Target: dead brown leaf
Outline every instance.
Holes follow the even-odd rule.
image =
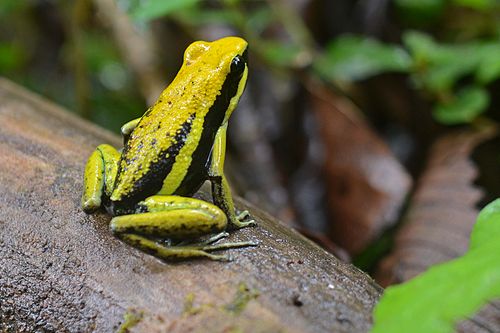
[[[309,88],[315,114],[320,127],[320,132],[326,147],[326,173],[328,192],[328,202],[331,215],[333,219],[330,234],[334,242],[353,254],[359,253],[385,229],[396,222],[402,205],[412,183],[410,176],[393,155],[387,146],[380,138],[366,123],[359,114],[357,108],[345,98],[337,95],[323,87],[310,84]]]
[[[494,130],[488,130],[460,132],[448,135],[438,140],[432,147],[425,173],[420,177],[417,189],[411,201],[411,205],[405,219],[405,223],[396,236],[394,250],[380,265],[376,278],[379,283],[384,286],[403,282],[421,273],[433,265],[450,260],[464,254],[468,250],[469,236],[477,216],[478,211],[475,206],[482,197],[482,191],[472,184],[478,172],[474,164],[469,157],[476,146],[492,136]],[[500,307],[496,304],[492,303],[481,310],[475,317],[463,322],[457,327],[460,332],[495,332],[500,331]]]
[[[469,158],[472,151],[478,144],[491,136],[491,130],[480,132],[463,132],[451,134],[440,139],[432,146],[426,170],[420,178],[417,189],[412,199],[410,208],[406,215],[404,226],[398,232],[393,253],[383,261],[376,278],[385,286],[405,281],[420,273],[432,265],[460,256],[467,250],[469,235],[478,212],[475,206],[482,196],[482,191],[472,184],[477,175],[477,169]]]

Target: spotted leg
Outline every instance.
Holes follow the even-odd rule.
[[[110,196],[117,172],[120,153],[113,147],[107,144],[103,144],[98,146],[88,159],[85,169],[84,178],[84,189],[81,201],[82,209],[88,213],[95,211],[101,206],[103,194],[104,193]]]
[[[190,239],[195,240],[202,236],[212,235],[224,231],[227,225],[227,218],[223,211],[216,206],[207,202],[192,198],[173,196],[154,195],[138,204],[138,213],[114,217],[111,221],[110,227],[112,232],[123,241],[152,255],[165,259],[182,259],[196,257],[205,257],[215,260],[228,260],[228,256],[211,254],[209,251],[257,245],[252,242],[239,242],[211,245],[212,238],[208,242],[188,244],[174,245],[176,241]],[[170,245],[162,240],[172,240]]]

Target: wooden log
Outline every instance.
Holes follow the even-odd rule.
[[[133,332],[366,332],[371,326],[371,312],[381,293],[381,288],[368,276],[351,265],[342,262],[313,243],[256,208],[237,198],[237,208],[250,210],[259,226],[233,232],[229,240],[253,240],[259,242],[259,247],[228,250],[233,258],[232,262],[215,262],[207,260],[194,260],[176,263],[164,262],[120,242],[108,230],[109,216],[103,213],[88,216],[79,209],[83,169],[87,157],[98,144],[105,142],[120,146],[119,137],[78,118],[55,105],[0,77],[0,332],[109,332],[124,329],[123,322]]]

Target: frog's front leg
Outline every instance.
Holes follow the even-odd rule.
[[[227,219],[224,213],[216,206],[207,202],[197,199],[175,196],[168,196],[156,195],[148,198],[137,205],[139,213],[114,217],[111,221],[110,227],[113,233],[125,242],[155,256],[165,259],[181,259],[195,257],[207,257],[214,260],[227,260],[227,256],[210,254],[209,251],[256,245],[252,242],[225,243],[218,245],[210,245],[210,241],[186,246],[184,241],[181,245],[169,245],[162,240],[183,241],[187,239],[193,240],[202,236],[214,234],[225,230],[227,223]],[[210,240],[215,241],[217,237]]]
[[[226,215],[232,228],[241,228],[254,225],[256,224],[254,220],[244,221],[249,215],[248,211],[244,211],[237,215],[236,214],[230,188],[224,173],[224,166],[226,146],[226,142],[227,122],[225,125],[221,126],[217,132],[212,151],[209,172],[209,177],[212,187],[212,194],[215,205],[222,209]]]
[[[128,140],[129,139],[132,132],[137,126],[141,118],[137,118],[135,119],[130,121],[124,124],[121,128],[121,133],[123,137],[124,143],[124,145],[126,145]]]
[[[103,144],[98,146],[88,159],[85,169],[84,178],[84,189],[81,202],[83,210],[88,213],[92,212],[98,209],[101,205],[103,194],[104,193],[109,196],[111,195],[112,189],[117,172],[120,153],[113,147],[107,144]]]

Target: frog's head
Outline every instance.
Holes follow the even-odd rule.
[[[248,44],[244,39],[237,37],[226,37],[212,42],[198,41],[193,43],[185,50],[183,68],[184,70],[190,72],[196,77],[201,77],[205,78],[203,90],[207,92],[212,91],[215,99],[214,103],[221,104],[225,113],[224,122],[227,121],[232,112],[236,106],[245,88],[248,73],[247,58],[247,48]]]

